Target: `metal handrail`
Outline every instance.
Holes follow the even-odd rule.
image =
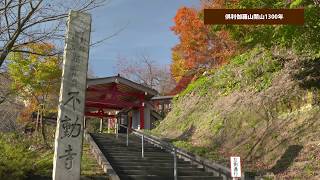
[[[185,151],[181,149],[180,149],[173,145],[160,139],[157,137],[150,135],[144,133],[120,124],[118,125],[120,126],[127,129],[127,147],[129,144],[129,139],[128,141],[129,135],[129,130],[131,130],[135,135],[140,136],[141,136],[142,140],[142,157],[144,157],[144,153],[143,142],[145,138],[148,142],[149,142],[166,150],[173,154],[174,158],[174,170],[175,180],[177,175],[177,170],[176,165],[177,167],[176,155],[178,155],[187,159],[197,164],[202,166],[206,169],[208,169],[218,174],[220,178],[221,177],[225,177],[223,178],[228,180],[232,178],[230,169],[227,168],[223,166],[209,161],[204,159],[201,157]]]

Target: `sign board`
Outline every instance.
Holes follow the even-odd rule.
[[[236,178],[241,178],[241,166],[240,157],[230,157],[231,173],[231,177]]]
[[[86,83],[89,53],[89,49],[91,26],[91,16],[88,14],[74,11],[70,11],[68,19],[68,23],[67,36],[65,40],[65,45],[63,61],[62,79],[61,84],[58,110],[57,127],[55,137],[55,148],[53,164],[53,180],[80,180],[80,169],[82,150],[83,130],[83,126],[85,102]]]

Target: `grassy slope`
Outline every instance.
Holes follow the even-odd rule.
[[[3,179],[5,177],[8,179],[51,179],[53,166],[53,148],[46,148],[42,145],[36,140],[36,136],[31,137],[27,137],[21,134],[7,133],[0,133],[0,179]],[[84,179],[106,179],[107,177],[103,171],[90,151],[89,144],[86,142],[84,142],[83,147],[82,159],[81,164],[81,177]],[[48,141],[53,142],[53,128],[49,127],[48,130],[50,135]]]
[[[311,60],[305,57],[297,57],[287,52],[272,53],[264,49],[256,49],[234,58],[231,63],[221,68],[208,73],[193,83],[183,92],[178,97],[174,102],[173,110],[168,115],[152,133],[172,139],[174,144],[222,163],[227,163],[230,155],[240,155],[245,162],[245,169],[250,170],[272,171],[278,177],[294,177],[298,178],[313,177],[319,177],[320,165],[316,159],[320,160],[319,147],[320,134],[319,89],[320,59]],[[300,159],[313,163],[301,163]],[[294,160],[298,161],[292,164]]]
[[[106,174],[103,171],[92,154],[91,155],[89,144],[85,141],[83,145],[83,150],[81,164],[81,176],[83,179],[90,178],[88,179],[103,178],[107,178]],[[41,177],[51,177],[52,173],[53,163],[53,151],[51,150],[44,150],[46,151],[39,152],[39,157],[37,157],[36,165],[37,169],[33,174]]]

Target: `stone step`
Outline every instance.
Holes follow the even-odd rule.
[[[125,154],[130,153],[135,154],[140,153],[140,155],[142,151],[141,148],[135,150],[131,150],[123,149],[124,150],[118,149],[114,149],[100,148],[101,151],[103,151],[111,153],[120,153]],[[162,154],[168,154],[172,155],[172,154],[166,151],[155,150],[149,149],[144,149],[144,153],[153,153],[157,154],[155,153]]]
[[[144,166],[130,165],[132,166],[128,165],[124,165],[122,166],[112,166],[116,169],[123,170],[149,170],[156,169],[171,170],[173,169],[173,165],[170,167],[159,167],[158,165],[150,166]],[[203,168],[198,168],[195,166],[181,166],[183,167],[178,166],[178,170],[180,171],[181,170],[191,170],[196,168],[202,171],[204,171]]]
[[[121,175],[119,176],[121,180],[174,180],[174,177],[172,176],[156,176],[148,175],[150,176],[142,175]],[[178,176],[178,180],[223,180],[223,178],[222,177],[206,176],[198,177],[200,176]]]
[[[109,143],[111,144],[105,144],[102,142],[96,141],[100,148],[102,149],[119,150],[124,150],[122,149],[134,151],[135,150],[141,150],[141,144],[129,144],[129,146],[126,146],[125,142],[124,144]],[[144,148],[148,150],[151,149],[149,150],[154,150],[168,152],[165,150],[160,148],[153,145],[148,145],[144,144]]]
[[[170,161],[172,160],[173,162],[173,157],[160,157],[162,158],[151,156],[146,156],[143,158],[140,156],[129,156],[131,157],[125,156],[108,156],[108,159],[109,157],[112,161],[112,159],[127,160],[130,158],[130,160],[159,160],[157,159],[166,160],[170,160]],[[181,161],[183,161],[182,159]],[[180,162],[179,160],[178,162]]]
[[[124,138],[120,138],[116,139],[114,138],[116,137],[110,137],[115,139],[107,139],[106,139],[102,137],[95,137],[93,136],[94,139],[101,142],[106,143],[106,144],[111,143],[126,144],[126,140],[128,139]],[[141,138],[139,138],[131,137],[130,135],[129,139],[129,143],[137,144],[141,144],[141,140],[142,142]],[[143,141],[147,144],[151,144],[150,145],[152,144],[148,143],[149,142],[145,140]],[[107,138],[109,138],[108,136]]]
[[[141,160],[137,159],[124,159],[110,158],[110,162],[114,162],[115,163],[120,162],[118,163],[127,162],[135,162],[137,163],[141,162],[154,163],[158,164],[156,163],[173,163],[173,160],[163,159],[139,159]],[[179,164],[190,164],[187,162],[185,162],[181,160],[176,162]]]
[[[174,162],[172,154],[147,142],[144,143],[144,158],[141,157],[141,138],[130,135],[129,140],[129,147],[126,146],[126,135],[119,135],[118,139],[115,138],[115,136],[105,135],[98,134],[100,135],[93,135],[94,139],[116,172],[119,176],[121,180],[169,180],[174,179],[173,174],[173,170]],[[203,168],[199,168],[187,161],[177,158],[178,177],[179,180],[219,180],[223,178],[218,177],[214,177],[212,173],[205,172]]]
[[[128,149],[122,148],[108,148],[102,147],[99,149],[103,151],[105,150],[109,152],[141,152],[142,147],[141,149],[141,147],[133,149],[133,148]],[[144,152],[155,152],[168,153],[167,151],[159,150],[160,149],[148,148],[144,148]]]
[[[117,169],[117,172],[119,172],[119,174],[136,175],[150,175],[165,176],[169,175],[171,172],[173,175],[173,169],[157,169],[139,170],[123,170]],[[183,170],[183,169],[178,171],[178,175],[183,176],[213,176],[211,175],[213,174],[209,173],[199,170]]]
[[[141,153],[129,154],[112,153],[108,153],[104,152],[105,155],[111,157],[134,157],[132,158],[137,157],[142,157],[142,154]],[[165,154],[151,154],[153,153],[148,154],[144,153],[144,157],[155,157],[160,159],[162,158],[167,159],[172,158],[172,156]]]
[[[114,162],[110,162],[113,167],[113,165],[116,166],[149,166],[166,167],[172,167],[173,169],[173,161],[172,163],[168,162],[158,162],[157,164],[149,162],[121,162],[117,161],[119,162],[112,161]],[[194,166],[188,163],[178,163],[177,166],[180,167],[194,167]]]
[[[125,144],[123,145],[112,144],[108,145],[96,141],[96,142],[101,145],[99,147],[102,149],[118,150],[122,150],[124,149],[129,151],[129,150],[133,151],[137,150],[141,150],[141,148],[142,148],[140,144],[136,146],[134,145],[129,145],[129,146],[128,148]],[[166,151],[164,150],[151,145],[149,146],[145,146],[144,144],[144,148],[148,150],[148,149],[153,150]]]
[[[109,156],[120,156],[137,157],[141,157],[141,152],[129,152],[125,153],[121,152],[113,152],[103,151],[101,152],[105,153]],[[144,152],[144,156],[147,157],[160,157],[158,158],[163,157],[174,157],[170,154],[168,153],[164,153],[148,152]]]
[[[117,136],[108,136],[110,137],[106,136],[102,135],[103,136],[97,136],[93,135],[95,136],[91,136],[97,139],[98,140],[107,141],[105,142],[125,140],[127,139],[125,134],[125,136],[118,136],[118,138],[115,137]],[[141,141],[141,137],[138,137],[134,135],[129,135],[129,142],[130,140],[133,141]]]
[[[131,144],[128,145],[130,146],[126,146],[126,144],[104,144],[101,142],[96,141],[96,142],[101,143],[101,145],[100,143],[101,148],[106,149],[125,149],[132,150],[141,149],[141,144],[135,144],[137,145]],[[166,151],[164,150],[159,148],[152,145],[148,145],[147,147],[144,143],[144,148],[146,149],[150,149],[159,150]]]
[[[101,145],[102,145],[107,148],[108,147],[112,147],[125,148],[129,148],[127,147],[131,148],[132,147],[137,148],[141,148],[142,144],[140,143],[138,143],[134,144],[129,142],[129,144],[130,145],[126,146],[126,142],[125,141],[120,143],[114,142],[107,143],[103,142],[95,141],[101,143]],[[150,144],[144,143],[144,147],[147,148],[157,148],[154,145]]]

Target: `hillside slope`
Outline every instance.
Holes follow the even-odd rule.
[[[172,110],[168,115],[152,132],[160,136],[171,139],[175,145],[227,165],[229,155],[241,155],[246,171],[257,171],[275,175],[279,179],[291,178],[304,179],[320,179],[320,173],[320,93],[320,59],[298,56],[286,51],[270,51],[260,48],[256,48],[251,51],[236,57],[228,64],[220,68],[204,74],[201,78],[189,85],[187,89],[178,96],[174,101]]]

